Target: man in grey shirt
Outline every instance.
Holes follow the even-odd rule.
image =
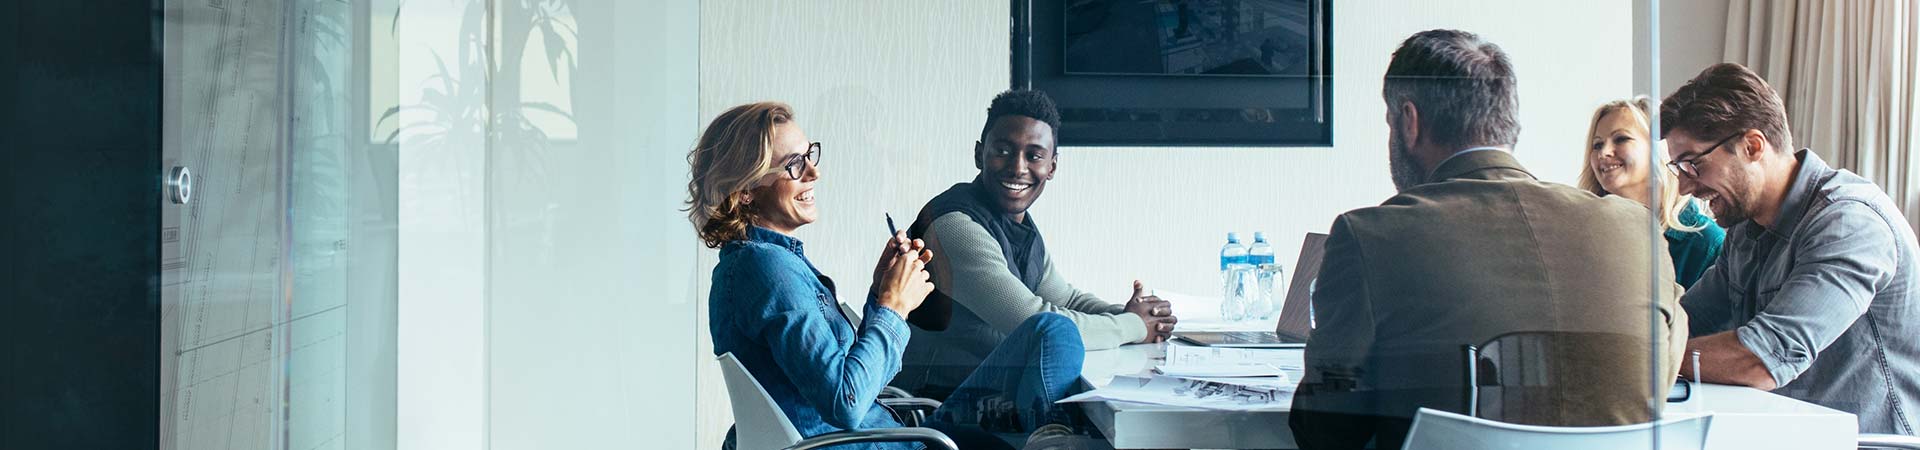
[[[1831,168],[1809,149],[1793,152],[1785,112],[1777,93],[1755,73],[1737,64],[1719,64],[1708,68],[1662,102],[1660,123],[1682,191],[1706,201],[1719,223],[1729,230],[1722,255],[1681,300],[1692,321],[1688,349],[1701,352],[1700,374],[1685,373],[1703,381],[1750,386],[1856,414],[1861,432],[1915,435],[1915,409],[1920,403],[1920,312],[1912,298],[1920,275],[1915,272],[1916,237],[1893,202],[1871,182],[1849,171]]]

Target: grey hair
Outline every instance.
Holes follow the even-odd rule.
[[[1468,32],[1445,29],[1424,31],[1407,38],[1394,53],[1386,72],[1383,93],[1390,115],[1397,117],[1399,103],[1411,102],[1419,112],[1420,135],[1435,144],[1456,149],[1478,146],[1511,146],[1517,143],[1520,127],[1517,120],[1517,83],[1510,59],[1499,47]]]

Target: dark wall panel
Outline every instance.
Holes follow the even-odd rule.
[[[141,449],[157,447],[159,428],[159,266],[161,64],[158,2],[114,0],[10,1],[0,5],[0,155],[0,293],[0,448],[8,449],[77,448]]]

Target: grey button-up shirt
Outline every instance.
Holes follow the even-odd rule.
[[[1915,413],[1920,403],[1920,308],[1916,308],[1916,237],[1891,199],[1869,181],[1849,171],[1833,169],[1807,149],[1795,153],[1801,164],[1785,197],[1775,227],[1770,229],[1748,220],[1730,229],[1720,257],[1681,301],[1690,316],[1693,337],[1734,329],[1740,342],[1762,360],[1779,387],[1776,393],[1857,414],[1861,432],[1915,434]]]

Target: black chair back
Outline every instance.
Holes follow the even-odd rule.
[[[1654,400],[1664,400],[1665,391],[1656,397],[1651,391],[1652,368],[1656,366],[1656,357],[1647,337],[1613,333],[1526,331],[1503,334],[1476,346],[1462,346],[1467,361],[1465,398],[1470,416],[1516,424],[1559,426],[1597,426],[1648,422],[1653,416]]]

